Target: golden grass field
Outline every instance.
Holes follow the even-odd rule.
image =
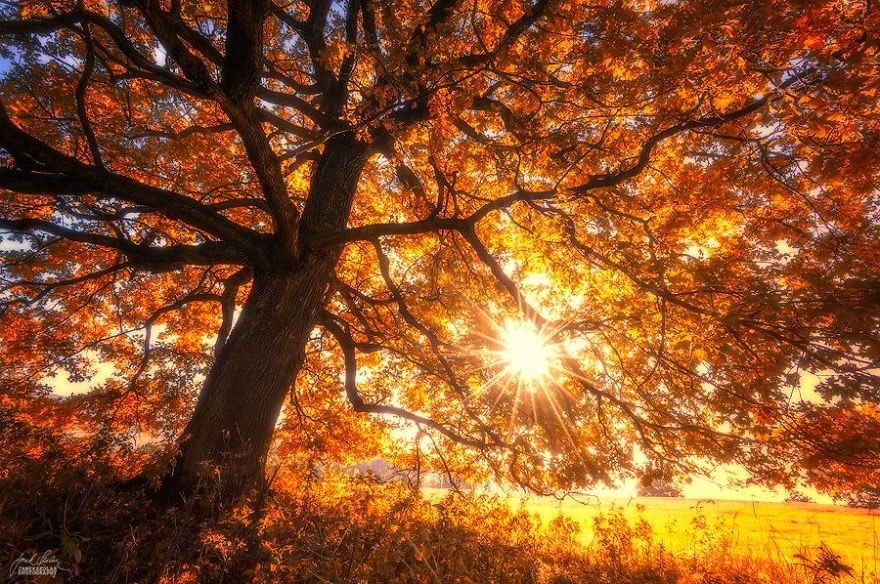
[[[730,545],[731,553],[748,557],[791,562],[799,551],[816,547],[823,543],[840,556],[842,561],[861,573],[880,574],[880,541],[878,537],[878,519],[880,513],[831,505],[796,503],[756,502],[721,500],[701,500],[678,498],[589,498],[580,502],[569,499],[562,501],[549,497],[531,497],[520,500],[528,511],[538,514],[544,525],[561,514],[581,524],[585,544],[592,539],[593,518],[618,507],[632,523],[643,517],[652,527],[655,540],[677,555],[702,554],[710,546]],[[513,498],[512,505],[519,506]]]

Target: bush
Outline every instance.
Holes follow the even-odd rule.
[[[637,491],[638,496],[643,497],[682,497],[682,492],[680,487],[671,481],[662,479],[655,480],[648,484],[639,484]]]
[[[808,496],[796,490],[791,490],[785,500],[785,502],[790,503],[814,503],[814,500]]]
[[[843,494],[835,498],[838,501],[842,501],[846,506],[855,508],[868,509],[872,510],[880,508],[880,489],[874,488],[864,484],[861,489]]]
[[[18,555],[56,551],[65,584],[141,582],[180,583],[196,582],[337,583],[411,582],[442,583],[473,582],[555,584],[759,584],[831,583],[849,579],[848,570],[830,550],[805,551],[796,564],[739,558],[730,553],[730,537],[698,517],[693,524],[695,549],[691,557],[676,557],[655,541],[651,526],[644,521],[629,522],[619,508],[596,517],[590,538],[578,523],[561,516],[544,525],[537,517],[492,496],[451,491],[429,498],[399,482],[379,483],[375,478],[344,473],[315,475],[298,468],[285,468],[277,474],[270,491],[228,508],[216,508],[208,492],[173,508],[156,504],[139,488],[124,487],[119,480],[133,459],[118,457],[119,448],[94,442],[74,451],[80,464],[70,465],[71,444],[64,444],[66,456],[58,457],[51,438],[43,437],[40,447],[10,461],[0,481],[0,546],[6,571]]]

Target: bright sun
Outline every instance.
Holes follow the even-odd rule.
[[[548,375],[551,369],[552,349],[534,326],[526,323],[516,323],[507,325],[503,339],[504,343],[503,357],[506,362],[506,369],[516,374],[524,381],[538,381]]]

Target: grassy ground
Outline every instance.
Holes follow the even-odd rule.
[[[771,560],[796,561],[794,554],[824,543],[859,573],[880,574],[880,541],[878,537],[878,513],[830,505],[787,503],[728,501],[703,501],[679,498],[647,498],[627,499],[611,498],[589,499],[579,502],[568,499],[561,502],[551,497],[530,497],[522,502],[527,509],[540,515],[545,523],[561,514],[581,524],[585,543],[592,539],[593,518],[618,506],[632,522],[642,517],[652,526],[655,539],[677,554],[701,554],[710,546],[730,545],[732,553]]]

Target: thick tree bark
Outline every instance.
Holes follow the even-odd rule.
[[[369,155],[369,148],[349,134],[342,134],[329,141],[314,173],[308,200],[300,222],[300,250],[296,257],[289,257],[282,245],[270,249],[266,266],[255,266],[251,291],[234,328],[207,377],[191,419],[180,439],[180,453],[173,471],[165,480],[162,491],[167,495],[190,494],[197,490],[205,477],[211,476],[211,488],[219,488],[224,499],[234,498],[263,483],[267,455],[276,423],[289,390],[303,362],[306,343],[317,322],[341,249],[313,251],[308,247],[308,238],[341,230],[346,226],[359,175]]]
[[[259,480],[274,427],[289,388],[303,361],[306,341],[317,320],[326,283],[327,266],[322,262],[313,262],[302,269],[285,273],[255,273],[251,293],[239,317],[239,321],[220,353],[204,384],[193,415],[182,436],[181,453],[170,481],[181,491],[192,492],[206,465],[223,469],[219,475],[223,492],[236,494]]]

